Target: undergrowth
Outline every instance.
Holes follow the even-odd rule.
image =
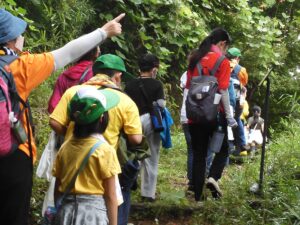
[[[226,169],[220,182],[220,186],[224,193],[224,197],[217,201],[212,199],[208,190],[204,190],[207,198],[204,202],[204,206],[199,209],[195,209],[191,221],[187,224],[279,224],[281,225],[300,224],[300,141],[298,138],[300,134],[300,130],[299,121],[287,122],[286,131],[280,132],[275,139],[268,144],[266,149],[265,170],[262,191],[260,195],[253,194],[249,189],[254,183],[258,182],[260,166],[260,153],[254,159],[244,158],[237,164],[231,163]],[[152,212],[143,212],[143,216],[152,215],[148,218],[153,221],[153,224],[157,224],[166,217],[173,217],[167,211],[172,204],[175,208],[179,206],[178,213],[188,207],[193,207],[197,206],[192,197],[186,197],[186,149],[184,137],[179,129],[173,137],[173,149],[169,150],[161,150],[161,155],[160,159],[156,202],[150,203]],[[133,205],[141,202],[139,188],[133,195]],[[133,221],[144,219],[137,215],[140,211],[138,213],[132,212],[132,217]],[[178,224],[183,223],[178,217]],[[189,215],[181,215],[181,217],[187,217]]]

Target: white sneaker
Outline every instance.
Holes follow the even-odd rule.
[[[208,189],[210,189],[211,192],[213,197],[214,198],[218,199],[218,198],[222,197],[222,192],[219,186],[217,181],[214,178],[210,177],[209,177],[207,181],[207,184],[206,185]]]

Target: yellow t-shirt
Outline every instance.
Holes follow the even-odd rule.
[[[79,139],[77,138],[71,138],[63,144],[57,155],[53,168],[53,175],[61,181],[59,189],[60,192],[65,192],[67,187],[75,174],[78,170],[85,157],[96,142],[102,139],[102,143],[90,157],[83,171],[80,172],[76,179],[74,187],[71,191],[71,193],[78,194],[90,194],[103,195],[105,191],[103,185],[104,180],[122,172],[117,157],[116,152],[104,139],[91,136],[91,137]]]
[[[9,66],[14,78],[19,96],[25,101],[26,101],[30,94],[33,89],[39,85],[50,76],[54,69],[54,59],[52,53],[32,54],[27,52],[23,52],[19,58],[12,62]],[[29,148],[29,144],[27,139],[27,142],[23,144],[19,145],[19,149],[25,152],[30,157]],[[31,143],[33,154],[34,162],[36,158],[36,147],[32,133],[32,130],[30,130],[31,138]],[[27,122],[26,117],[24,112],[21,120],[23,124],[27,134],[28,133],[27,126]],[[21,103],[20,105],[22,108],[23,106]]]
[[[120,101],[117,106],[113,108],[108,111],[109,115],[109,121],[108,126],[103,135],[108,142],[113,148],[117,149],[118,145],[120,130],[123,129],[126,134],[142,134],[142,130],[140,118],[138,109],[136,105],[130,97],[120,91],[109,88],[106,90],[110,90],[118,95],[120,99]],[[71,99],[77,91],[83,86],[89,86],[92,88],[98,88],[101,86],[95,85],[87,85],[83,85],[73,86],[67,90],[64,94],[56,107],[50,116],[50,117],[58,122],[63,126],[67,127],[67,132],[65,136],[66,140],[73,136],[74,122],[70,121],[67,111],[67,106]]]
[[[249,114],[249,105],[246,99],[243,106],[243,110],[241,116],[240,115],[241,121],[242,119],[245,125],[247,121],[246,117],[247,118]]]

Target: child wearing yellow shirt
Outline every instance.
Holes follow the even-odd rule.
[[[107,111],[117,105],[119,101],[118,95],[108,90],[98,90],[92,87],[88,87],[78,90],[68,105],[68,113],[70,117],[75,123],[75,127],[73,133],[73,137],[67,140],[60,149],[57,155],[53,170],[53,174],[56,178],[55,193],[55,199],[57,200],[60,194],[66,193],[69,185],[73,185],[71,190],[64,198],[55,218],[55,224],[67,224],[67,221],[73,221],[72,224],[99,224],[103,225],[108,224],[113,225],[117,225],[117,200],[115,182],[115,176],[121,172],[115,149],[106,142],[102,135],[106,128],[108,123],[108,115]],[[100,142],[100,144],[90,156],[83,170],[76,176],[76,174],[86,156],[95,145]],[[75,183],[73,180],[75,174]]]

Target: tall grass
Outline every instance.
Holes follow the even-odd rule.
[[[196,210],[197,205],[192,198],[185,196],[186,184],[186,148],[183,134],[178,130],[173,137],[174,148],[171,150],[162,150],[159,167],[158,184],[158,200],[150,205],[151,211],[148,212],[151,220],[157,219],[153,224],[166,224],[157,222],[157,221],[173,217],[164,208],[176,207],[177,214],[189,207],[195,207],[192,220],[188,220],[189,215],[180,214],[189,222],[184,224],[276,224],[285,225],[292,224],[300,224],[300,141],[298,137],[300,136],[300,125],[298,120],[291,122],[282,122],[287,131],[277,131],[274,140],[269,143],[266,150],[265,170],[262,195],[257,196],[249,191],[252,184],[258,181],[260,165],[260,153],[255,159],[243,158],[242,163],[238,164],[230,164],[225,170],[224,175],[220,181],[220,186],[224,193],[224,197],[220,200],[211,199],[209,191],[205,190],[206,199],[203,208]],[[133,204],[141,202],[139,190],[133,194]],[[132,217],[135,222],[144,219],[137,215],[141,212],[133,212]],[[178,219],[178,224],[182,224],[182,219]],[[145,211],[143,216],[147,216]]]

